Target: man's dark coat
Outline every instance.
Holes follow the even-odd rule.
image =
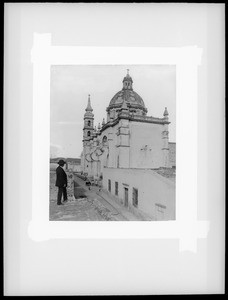
[[[67,176],[65,172],[62,167],[58,166],[56,169],[56,186],[59,187],[64,187],[64,185],[67,186]]]

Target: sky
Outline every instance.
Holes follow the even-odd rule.
[[[133,80],[133,90],[141,96],[148,111],[147,115],[150,116],[162,118],[165,107],[167,107],[169,114],[169,142],[175,142],[176,124],[176,71],[175,66],[171,65],[105,65],[81,66],[77,65],[67,66],[51,66],[50,109],[50,153],[51,157],[70,157],[79,158],[82,151],[83,127],[84,124],[83,119],[88,100],[89,93],[94,115],[94,124],[96,127],[100,121],[101,124],[104,117],[106,121],[106,109],[113,96],[122,89],[122,81],[129,68],[129,73]]]

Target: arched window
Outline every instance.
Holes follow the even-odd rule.
[[[104,136],[102,140],[103,145],[104,144],[107,143],[107,136]]]
[[[88,126],[91,126],[91,121],[89,119],[88,124]]]
[[[90,131],[88,131],[87,136],[90,137]]]

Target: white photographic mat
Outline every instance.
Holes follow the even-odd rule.
[[[225,4],[196,3],[10,3],[5,3],[4,10],[4,204],[4,296],[73,295],[112,295],[221,294],[225,291],[225,101]],[[50,108],[50,69],[59,66],[87,66],[98,65],[103,67],[117,64],[131,70],[131,65],[158,65],[175,65],[176,79],[176,144],[177,148],[176,207],[176,220],[171,222],[98,222],[49,222]]]
[[[197,104],[198,98],[197,91],[198,79],[197,72],[202,59],[202,50],[196,46],[171,48],[133,47],[98,47],[52,46],[50,33],[40,34],[35,32],[33,47],[31,53],[31,60],[33,64],[33,162],[32,169],[33,173],[32,180],[32,219],[28,228],[29,237],[35,241],[43,241],[53,239],[179,239],[179,250],[197,251],[197,239],[206,238],[210,225],[208,221],[197,221]],[[130,65],[176,65],[176,71],[176,201],[176,221],[115,222],[49,221],[49,170],[50,148],[50,72],[51,66],[58,65]]]

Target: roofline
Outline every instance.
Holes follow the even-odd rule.
[[[152,120],[146,119],[142,117],[142,119],[135,119],[135,117],[124,115],[119,115],[118,118],[115,119],[111,122],[106,123],[101,129],[100,132],[103,132],[106,128],[115,126],[118,122],[119,124],[120,119],[126,119],[132,122],[140,122],[144,123],[159,124],[163,125],[166,124],[170,124],[170,122],[163,119],[155,118]]]

